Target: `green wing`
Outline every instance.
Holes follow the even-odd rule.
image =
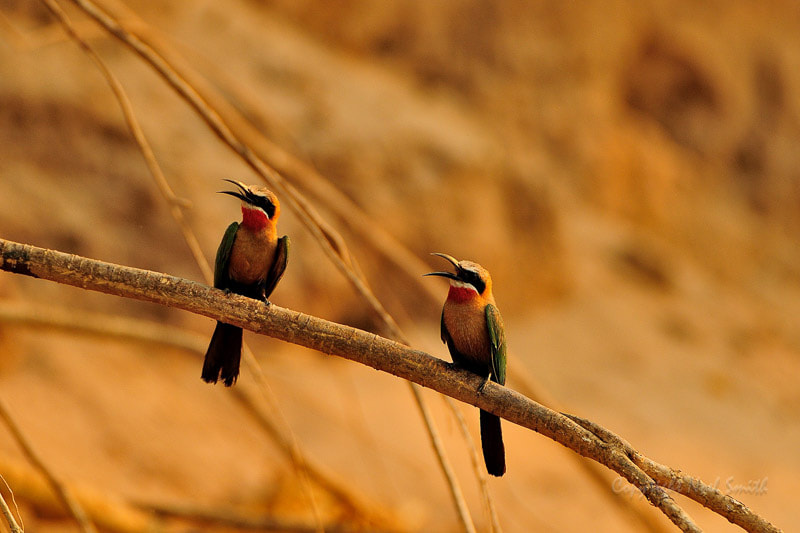
[[[493,304],[487,304],[485,311],[486,320],[491,342],[492,358],[492,379],[501,385],[505,385],[506,371],[506,345],[503,322],[498,309]]]
[[[228,288],[229,283],[228,272],[228,267],[230,260],[231,251],[234,243],[239,226],[239,222],[232,222],[228,227],[217,250],[214,273],[214,288],[224,289]]]
[[[282,277],[287,265],[290,242],[288,236],[285,235],[278,240],[273,262],[267,275],[265,282],[265,288],[264,297],[268,298]]]

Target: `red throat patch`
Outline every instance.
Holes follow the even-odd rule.
[[[464,287],[458,287],[451,284],[449,290],[448,296],[448,300],[460,303],[475,299],[478,295],[476,291],[472,289]]]
[[[242,204],[242,225],[251,230],[258,231],[264,228],[267,224],[269,219],[264,211],[260,209],[247,207]]]

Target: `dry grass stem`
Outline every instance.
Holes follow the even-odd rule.
[[[197,239],[183,215],[182,208],[191,205],[187,200],[177,197],[165,177],[150,145],[137,119],[130,101],[121,83],[106,66],[100,57],[86,41],[80,37],[71,21],[54,0],[41,0],[63,27],[67,34],[89,57],[105,78],[120,105],[124,118],[135,141],[139,147],[149,171],[161,193],[165,197],[172,216],[180,228],[186,242],[206,281],[210,282],[213,278],[213,273],[204,256]]]
[[[643,465],[652,472],[664,474],[666,467],[659,468],[612,433],[588,421],[553,411],[508,388],[490,382],[478,393],[482,378],[420,351],[373,334],[272,305],[268,306],[251,299],[164,274],[106,263],[46,249],[0,240],[0,269],[18,274],[41,278],[87,289],[156,303],[185,310],[328,354],[346,358],[413,382],[497,415],[511,422],[535,431],[615,471],[639,489],[645,497],[683,531],[692,532],[700,530],[669,495],[663,486],[637,464]],[[726,510],[734,499],[714,492],[710,486],[703,490],[685,490],[688,496],[698,498],[698,502],[747,530],[755,532],[776,532],[780,530],[753,512],[731,513]],[[747,509],[742,503],[736,502],[738,508]]]
[[[499,518],[488,485],[488,477],[484,470],[482,457],[478,454],[478,449],[470,433],[465,420],[460,410],[453,400],[447,396],[441,396],[452,413],[456,421],[463,438],[469,443],[467,447],[470,452],[470,459],[473,469],[477,474],[482,496],[489,516],[492,533],[502,533],[502,529],[499,522]]]
[[[29,461],[46,479],[50,487],[57,495],[64,506],[76,521],[83,533],[97,533],[96,529],[89,519],[81,504],[76,500],[67,486],[59,480],[57,476],[50,470],[36,452],[12,417],[4,402],[0,398],[0,415],[17,443]]]
[[[431,430],[428,435],[435,450],[443,448],[439,434],[435,429],[428,406],[421,396],[422,392],[416,384],[409,382],[412,392],[417,400],[417,404],[419,408],[424,421]],[[462,493],[460,487],[457,483],[450,483],[452,501],[458,510],[458,514],[463,530],[469,533],[475,533],[475,527],[468,510]],[[440,461],[440,467],[448,479],[455,479],[455,474],[450,464],[446,461],[442,461],[443,454],[436,454]]]
[[[97,528],[104,532],[123,533],[149,533],[162,530],[153,514],[135,507],[124,500],[118,495],[111,493],[106,489],[101,489],[81,483],[81,486],[67,485],[69,491],[80,504]],[[55,520],[73,520],[69,511],[54,492],[43,474],[37,469],[25,463],[0,455],[0,470],[14,488],[17,497],[29,503],[37,513]]]
[[[1,492],[0,494],[0,509],[9,525],[11,533],[23,533],[24,531],[22,527],[18,524],[11,510]],[[3,481],[10,492],[10,488],[4,479]],[[0,479],[2,479],[1,475]],[[12,496],[13,499],[13,493]]]

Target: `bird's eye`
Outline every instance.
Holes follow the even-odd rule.
[[[256,205],[264,210],[267,215],[270,219],[274,216],[275,207],[271,201],[267,197],[259,195],[255,198],[257,198]]]
[[[460,271],[459,273],[464,281],[474,286],[478,293],[481,294],[485,291],[485,284],[478,273],[471,270],[459,269]]]

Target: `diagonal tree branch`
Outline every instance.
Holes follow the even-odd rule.
[[[586,457],[593,459],[618,473],[638,488],[647,499],[683,531],[701,531],[670,496],[660,483],[683,480],[679,487],[673,487],[748,531],[757,532],[776,532],[780,530],[734,499],[682,474],[677,478],[674,471],[647,458],[614,434],[589,421],[553,411],[512,390],[489,382],[480,394],[476,391],[482,382],[480,377],[422,352],[380,336],[251,299],[164,274],[111,264],[0,239],[0,270],[49,280],[90,290],[152,302],[185,310],[328,354],[345,358],[400,377],[495,414],[511,422],[535,431]],[[731,507],[741,510],[732,514]]]

